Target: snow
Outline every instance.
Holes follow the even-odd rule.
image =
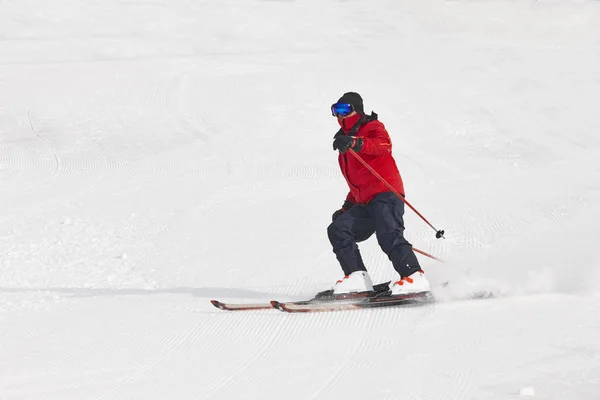
[[[598,399],[600,388],[600,226],[600,118],[600,2],[583,0],[499,1],[438,0],[374,1],[115,1],[0,1],[0,400],[45,399],[508,399],[534,395],[538,399]],[[210,299],[240,302],[301,299],[331,286],[342,275],[325,234],[332,212],[341,205],[347,190],[330,143],[337,128],[328,106],[349,89],[363,94],[367,111],[375,110],[390,132],[410,202],[447,236],[443,241],[410,210],[406,217],[408,239],[417,247],[446,260],[443,264],[420,258],[440,302],[432,306],[294,315],[271,310],[232,314],[212,307]],[[360,246],[374,281],[395,279],[391,265],[373,238]],[[501,296],[491,300],[460,300],[465,294],[490,289]]]
[[[535,392],[534,388],[530,387],[525,387],[520,390],[520,395],[523,396],[535,396]]]

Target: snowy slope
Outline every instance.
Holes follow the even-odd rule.
[[[600,399],[600,227],[600,118],[600,3],[596,1],[364,1],[115,1],[0,1],[0,399],[511,399],[530,386],[538,399]],[[432,231],[412,213],[407,213],[407,236],[415,246],[444,258],[445,264],[421,260],[441,302],[429,307],[295,315],[271,311],[232,314],[213,308],[208,300],[256,301],[303,298],[332,285],[341,274],[325,233],[332,212],[340,206],[347,191],[330,144],[337,127],[328,106],[347,90],[359,91],[389,130],[409,200],[439,228],[446,228],[447,240],[436,240]],[[373,239],[360,246],[373,278],[378,281],[396,278],[390,264]],[[460,301],[462,294],[484,289],[494,290],[501,298],[484,301]]]

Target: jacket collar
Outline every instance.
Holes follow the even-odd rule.
[[[372,112],[371,115],[364,115],[356,114],[356,115],[342,120],[338,118],[338,122],[342,128],[334,135],[334,139],[338,136],[343,134],[351,136],[354,136],[363,125],[369,122],[378,120],[378,115],[374,112]],[[347,125],[348,129],[345,129]]]
[[[364,120],[364,115],[362,115],[358,113],[356,113],[356,114],[349,117],[343,119],[339,118],[337,119],[340,126],[346,134],[356,125],[363,120]]]

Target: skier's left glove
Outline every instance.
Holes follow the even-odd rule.
[[[345,212],[347,211],[355,205],[355,204],[347,200],[346,199],[341,209],[335,211],[332,216],[332,221],[334,221]]]
[[[345,212],[344,211],[343,209],[337,209],[332,215],[332,222],[334,221]]]
[[[338,135],[335,139],[333,143],[333,149],[338,150],[342,153],[345,153],[348,149],[352,149],[356,152],[360,152],[364,143],[362,138],[358,138],[350,136],[342,135]]]

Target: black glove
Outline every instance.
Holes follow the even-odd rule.
[[[340,210],[336,210],[333,214],[332,217],[332,221],[335,221],[340,215],[344,213],[344,210],[342,209],[338,209]]]
[[[348,149],[352,148],[355,152],[359,152],[362,148],[363,144],[363,139],[344,135],[340,135],[335,138],[333,145],[333,149],[338,150],[342,153],[345,153]]]
[[[347,200],[346,199],[341,209],[335,211],[332,216],[332,221],[335,221],[340,215],[354,206],[354,203],[351,202]]]

